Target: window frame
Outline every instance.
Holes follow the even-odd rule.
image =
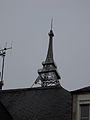
[[[88,107],[89,112],[88,117],[87,119],[90,120],[90,104],[84,104],[86,103],[82,104],[84,103],[80,104],[80,120],[83,120],[84,120],[84,118],[82,119],[81,112],[81,106],[87,105]]]
[[[90,104],[90,93],[86,93],[88,94],[80,94],[75,96],[77,96],[76,99],[76,116],[75,120],[80,120],[80,105],[83,104]],[[90,114],[90,112],[89,110],[89,116]],[[90,116],[89,117],[89,120],[90,120]]]

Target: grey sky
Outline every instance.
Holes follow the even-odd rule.
[[[8,44],[8,46],[10,46],[13,39],[13,49],[8,51],[6,56],[5,63],[4,80],[5,84],[3,89],[17,88],[26,87],[30,87],[38,76],[37,71],[38,69],[42,67],[41,63],[45,59],[48,46],[48,33],[50,29],[50,23],[52,16],[54,20],[53,26],[53,30],[55,35],[54,38],[54,55],[55,61],[58,67],[58,71],[63,79],[60,80],[63,87],[69,90],[73,90],[79,88],[90,85],[90,50],[90,0],[0,0],[0,48],[4,47],[6,41]]]

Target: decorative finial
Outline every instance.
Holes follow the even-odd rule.
[[[53,23],[53,17],[51,20],[51,28],[49,33],[47,34],[51,37],[54,37],[53,30],[52,31]]]

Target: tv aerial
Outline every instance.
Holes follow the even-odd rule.
[[[7,47],[7,43],[6,42],[6,47],[5,47],[2,49],[0,49],[0,57],[2,58],[2,62],[0,75],[0,89],[2,89],[2,87],[4,84],[3,80],[4,72],[4,66],[6,53],[7,50],[12,49],[12,45],[11,43],[11,47]]]

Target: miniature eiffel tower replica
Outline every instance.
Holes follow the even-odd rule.
[[[61,78],[57,71],[57,66],[55,64],[53,57],[53,38],[54,36],[52,28],[52,20],[51,22],[51,29],[49,33],[48,32],[49,38],[49,45],[47,54],[46,59],[43,63],[42,61],[43,68],[38,70],[38,73],[39,75],[36,80],[34,84],[39,84],[42,86],[40,87],[54,86],[60,86],[59,78],[60,80]]]

